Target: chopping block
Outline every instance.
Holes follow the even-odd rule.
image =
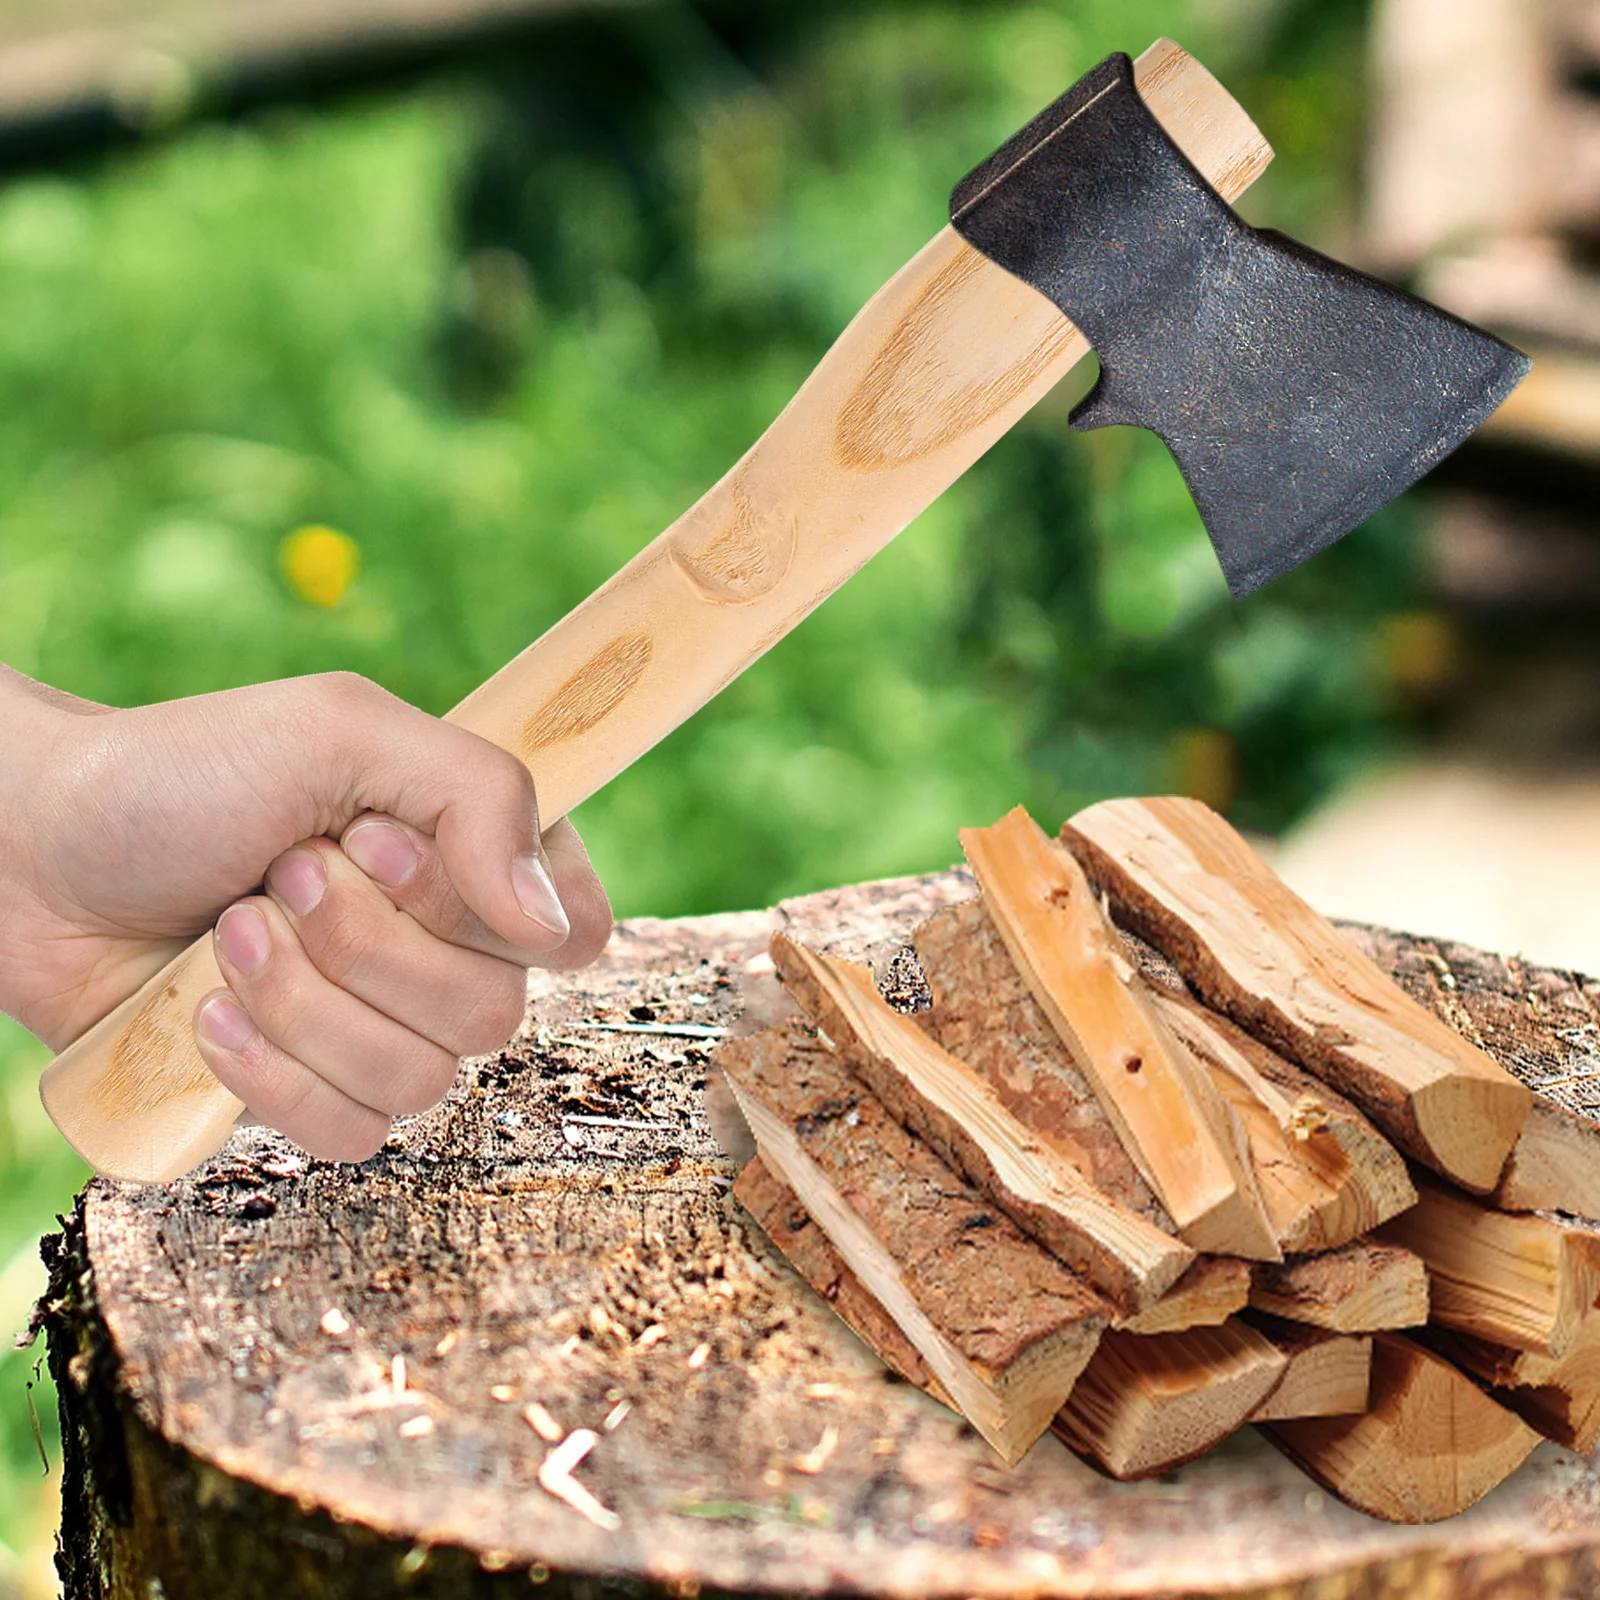
[[[157,1188],[94,1180],[48,1251],[53,1273],[43,1315],[61,1400],[66,1472],[61,1564],[66,1595],[208,1600],[554,1594],[1008,1596],[1532,1597],[1600,1594],[1600,1471],[1551,1443],[1472,1510],[1434,1527],[1390,1527],[1332,1501],[1251,1429],[1179,1471],[1136,1485],[1104,1480],[1049,1435],[1009,1470],[958,1416],[891,1376],[793,1273],[729,1192],[736,1172],[707,1123],[707,1068],[719,1037],[746,1024],[744,971],[775,930],[874,967],[909,1000],[919,982],[904,945],[915,923],[974,892],[961,870],[810,895],[762,912],[620,923],[601,963],[579,974],[533,974],[528,1022],[506,1052],[470,1063],[444,1105],[399,1125],[383,1152],[359,1168],[308,1161],[266,1130],[247,1129],[191,1177]],[[1377,929],[1350,929],[1368,954],[1439,1014],[1467,1020],[1492,1054],[1555,1072],[1576,1060],[1574,1015],[1592,1017],[1600,983]]]

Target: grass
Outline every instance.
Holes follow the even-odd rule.
[[[1070,7],[999,0],[990,5],[758,6],[708,17],[679,8],[575,25],[496,74],[341,105],[192,127],[89,168],[10,178],[0,192],[0,528],[0,660],[79,694],[124,705],[334,667],[362,671],[425,708],[442,712],[591,590],[725,471],[783,404],[857,306],[939,225],[951,181],[1108,49],[1172,30],[1230,78],[1299,176],[1269,179],[1256,211],[1314,238],[1338,232],[1355,132],[1359,4],[1276,3],[1248,33],[1157,0],[1085,0]],[[1125,430],[1073,435],[1051,401],[762,663],[578,813],[621,915],[764,905],[782,893],[946,864],[958,827],[1026,800],[1048,819],[1103,793],[1176,786],[1228,803],[1250,822],[1279,823],[1396,733],[1396,703],[1383,669],[1384,618],[1409,604],[1405,515],[1365,532],[1245,610],[1229,603],[1179,475],[1158,444]],[[28,1252],[84,1175],[42,1117],[33,1088],[44,1053],[16,1027],[0,1026],[0,1324],[19,1325],[38,1282]],[[50,1517],[24,1395],[32,1357],[0,1353],[0,1542],[0,1592],[35,1586]],[[344,543],[289,543],[305,527],[335,529]],[[332,551],[318,579],[293,552]],[[54,1402],[39,1395],[49,1449]]]

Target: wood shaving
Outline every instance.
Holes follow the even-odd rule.
[[[563,1438],[564,1430],[548,1410],[539,1402],[532,1402],[524,1409],[523,1416],[529,1426],[544,1440],[549,1443],[557,1443]]]
[[[820,1474],[839,1444],[839,1434],[837,1428],[830,1424],[825,1427],[819,1442],[811,1450],[794,1458],[792,1463],[794,1470],[806,1475],[815,1476]]]
[[[599,1436],[589,1429],[577,1429],[549,1452],[538,1471],[538,1481],[541,1487],[598,1526],[608,1531],[616,1531],[622,1527],[622,1518],[606,1507],[570,1475],[590,1452]]]

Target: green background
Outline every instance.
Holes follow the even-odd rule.
[[[0,181],[0,660],[76,694],[123,705],[332,668],[354,669],[441,713],[584,596],[718,478],[775,415],[856,308],[942,224],[952,182],[1106,52],[1172,34],[1223,76],[1277,148],[1277,163],[1240,209],[1330,249],[1348,246],[1361,128],[1365,7],[1330,1],[996,3],[649,6],[557,26],[484,64],[332,101],[173,126],[94,160]],[[794,635],[577,815],[621,916],[751,906],[814,887],[947,865],[958,830],[1025,800],[1046,824],[1104,794],[1187,788],[1257,828],[1277,829],[1408,729],[1410,711],[1392,668],[1392,641],[1413,616],[1411,519],[1404,502],[1310,566],[1242,605],[1231,602],[1174,465],[1153,438],[1124,429],[1073,435],[1055,395]],[[0,1018],[0,1323],[19,1327],[37,1283],[32,1244],[84,1176],[36,1107],[42,1048]],[[51,1512],[24,1397],[36,1352],[0,1355],[0,1595],[25,1582],[12,1555],[47,1543]],[[361,575],[335,609],[306,604],[281,575],[281,542],[306,522],[334,526],[360,546]],[[39,1396],[52,1461],[53,1397]]]

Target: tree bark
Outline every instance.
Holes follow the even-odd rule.
[[[886,1372],[788,1268],[729,1192],[736,1170],[710,1137],[703,1086],[714,1038],[594,1028],[593,1023],[737,1024],[742,968],[776,929],[890,973],[903,1006],[927,1000],[900,946],[918,920],[973,893],[961,872],[813,896],[766,913],[621,925],[602,964],[581,974],[536,978],[527,1032],[502,1055],[469,1063],[446,1104],[399,1127],[383,1153],[357,1169],[304,1161],[272,1134],[249,1129],[193,1177],[154,1190],[93,1182],[57,1241],[46,1322],[61,1401],[67,1467],[61,1574],[71,1600],[258,1600],[527,1595],[531,1579],[556,1595],[778,1594],[1373,1597],[1600,1596],[1600,1474],[1549,1443],[1474,1509],[1438,1528],[1386,1527],[1330,1500],[1259,1436],[1241,1436],[1161,1482],[1111,1484],[1048,1437],[1009,1471],[957,1416]],[[1474,1023],[1487,1050],[1579,1071],[1578,1017],[1558,997],[1589,992],[1568,977],[1517,969],[1517,989]],[[540,1485],[553,1426],[597,1435],[571,1477],[621,1523],[610,1531]],[[1491,958],[1375,933],[1369,945],[1388,972],[1414,962],[1425,975],[1503,970]],[[1465,975],[1449,1003],[1476,1005]]]

